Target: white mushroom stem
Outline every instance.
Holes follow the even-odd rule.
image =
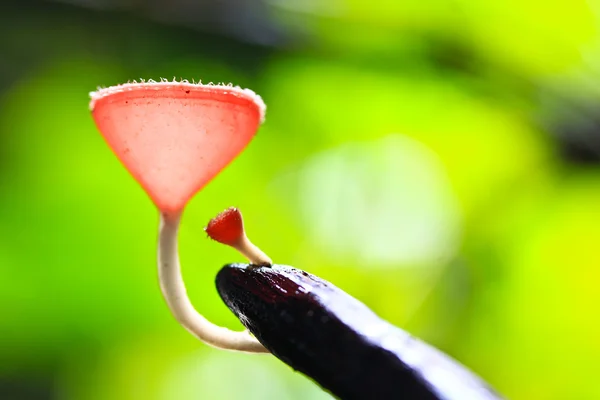
[[[245,233],[244,233],[237,242],[232,245],[234,248],[246,258],[247,258],[250,263],[256,265],[265,265],[269,266],[273,264],[271,258],[249,240]]]
[[[168,214],[161,213],[158,244],[158,268],[161,291],[172,314],[179,323],[191,333],[205,343],[217,348],[244,352],[259,353],[269,352],[247,331],[237,332],[214,324],[198,313],[189,300],[181,273],[178,251],[178,229],[180,224],[181,212]]]

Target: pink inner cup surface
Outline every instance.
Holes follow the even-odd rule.
[[[170,85],[160,84],[144,84],[124,85],[125,90],[105,89],[92,95],[92,115],[99,130],[110,147],[122,163],[145,190],[159,209],[165,212],[180,211],[194,194],[202,188],[241,152],[254,136],[261,122],[263,109],[259,97],[236,88],[221,86],[210,86],[174,83]]]

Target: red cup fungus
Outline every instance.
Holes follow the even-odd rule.
[[[164,212],[180,212],[192,196],[201,189],[234,159],[248,144],[254,136],[265,115],[265,105],[261,98],[250,90],[226,85],[205,85],[186,82],[150,82],[132,83],[101,89],[91,94],[90,110],[97,127],[114,153],[131,174],[141,185],[159,209]]]
[[[231,350],[260,353],[268,351],[248,331],[236,332],[213,324],[196,311],[188,298],[181,273],[177,244],[177,237],[181,215],[188,201],[235,158],[251,142],[264,118],[266,107],[261,98],[250,90],[228,85],[210,85],[162,80],[128,83],[91,92],[90,110],[97,127],[111,149],[125,167],[143,188],[160,211],[160,223],[158,243],[158,268],[161,291],[171,312],[178,322],[199,339],[212,346]],[[244,233],[241,252],[264,264],[270,264],[270,259],[247,240]]]

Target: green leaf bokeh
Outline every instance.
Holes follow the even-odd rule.
[[[133,15],[59,8],[51,13],[15,7],[2,16],[2,61],[10,73],[0,93],[1,176],[0,217],[0,398],[81,400],[260,399],[327,399],[318,387],[273,358],[223,353],[197,342],[172,319],[160,295],[155,268],[157,213],[149,199],[107,148],[88,113],[88,93],[96,88],[141,78],[179,77],[207,81],[230,81],[257,91],[268,104],[267,121],[247,150],[191,201],[185,213],[180,240],[183,270],[192,300],[210,320],[238,330],[242,326],[218,299],[213,277],[223,264],[242,260],[235,252],[207,240],[202,228],[218,211],[232,205],[242,208],[251,238],[279,263],[294,265],[326,278],[372,307],[378,314],[437,346],[472,368],[510,399],[600,399],[595,370],[600,355],[597,282],[600,277],[600,163],[578,165],[561,158],[561,143],[554,134],[558,114],[544,102],[583,101],[593,109],[599,107],[597,11],[585,1],[491,1],[373,2],[339,0],[327,6],[311,1],[312,12],[271,3],[271,18],[292,33],[301,25],[309,38],[306,45],[278,50],[155,23]],[[41,386],[51,397],[23,394],[6,382],[22,382],[24,386]],[[591,136],[598,144],[600,128]]]

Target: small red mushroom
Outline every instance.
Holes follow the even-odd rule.
[[[160,224],[158,246],[158,268],[161,290],[170,310],[179,323],[201,340],[215,347],[246,352],[267,352],[264,347],[246,331],[236,332],[214,325],[195,310],[187,295],[181,272],[177,246],[177,236],[181,215],[187,202],[237,156],[251,141],[264,118],[266,108],[261,98],[252,91],[229,85],[205,85],[186,82],[163,82],[130,83],[99,90],[91,93],[90,109],[97,127],[109,146],[124,166],[140,184],[160,211]]]
[[[231,207],[216,215],[217,216],[210,220],[205,230],[209,237],[218,242],[224,244],[231,246],[235,246],[245,234],[242,214],[237,208]]]
[[[231,246],[237,250],[249,260],[252,264],[256,265],[267,266],[272,264],[272,260],[261,250],[250,241],[245,232],[242,214],[238,208],[230,207],[216,216],[216,217],[210,220],[205,230],[210,237],[217,242]]]

